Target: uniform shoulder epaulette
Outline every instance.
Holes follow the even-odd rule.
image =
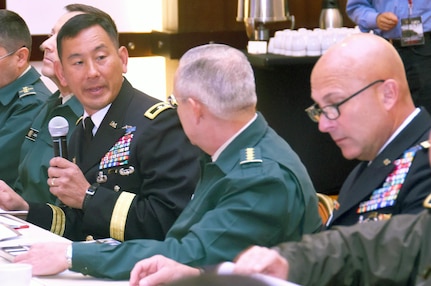
[[[22,89],[18,91],[19,97],[20,98],[30,95],[35,95],[36,93],[36,91],[35,91],[33,86],[31,85],[27,86],[25,86],[21,88]]]
[[[166,102],[160,102],[150,107],[144,114],[144,116],[152,120],[157,117],[160,113],[168,109],[174,108],[168,103]]]
[[[76,120],[75,124],[76,126],[83,120],[83,116],[81,116]]]
[[[261,158],[261,153],[260,148],[256,147],[255,148],[251,147],[249,148],[247,148],[240,150],[240,165],[248,164],[253,163],[262,163],[263,161]]]

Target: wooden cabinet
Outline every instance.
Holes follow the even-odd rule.
[[[236,22],[237,4],[237,0],[220,0],[214,1],[192,0],[163,0],[164,20],[164,26],[167,31],[182,33],[197,32],[235,31],[240,31],[244,30],[243,23]]]

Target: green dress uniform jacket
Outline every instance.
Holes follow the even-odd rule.
[[[27,220],[46,229],[73,240],[99,239],[111,237],[120,241],[139,238],[164,239],[167,232],[189,201],[197,182],[199,174],[199,149],[191,144],[183,130],[176,111],[167,102],[162,102],[135,89],[125,78],[121,90],[107,112],[91,142],[86,143],[82,121],[76,127],[69,141],[68,151],[70,160],[76,163],[90,184],[99,184],[93,196],[88,195],[85,210],[50,204],[31,203]]]
[[[56,197],[50,193],[47,183],[48,176],[46,171],[49,167],[49,161],[54,157],[53,146],[53,141],[48,129],[49,121],[56,116],[62,116],[68,121],[69,129],[67,136],[68,141],[74,129],[77,121],[83,113],[83,108],[75,96],[73,96],[63,104],[59,104],[60,97],[60,92],[58,91],[52,94],[36,117],[33,121],[28,131],[21,149],[21,156],[18,171],[19,175],[13,187],[13,189],[23,197],[27,202],[52,203],[56,203]]]
[[[33,66],[28,71],[16,80],[0,89],[0,152],[2,159],[0,162],[0,178],[10,186],[12,186],[17,178],[21,146],[24,140],[26,134],[31,123],[36,116],[51,93],[40,78],[40,75]]]
[[[430,211],[431,203],[431,195],[425,200],[428,210],[416,214],[405,214],[394,216],[390,220],[372,222],[346,227],[339,226],[312,236],[306,235],[300,243],[287,243],[281,244],[277,247],[281,255],[289,261],[289,271],[288,280],[306,286],[316,285],[321,286],[330,285],[345,286],[356,285],[431,285],[431,215]]]
[[[126,241],[117,247],[103,244],[73,243],[73,255],[72,270],[99,277],[107,277],[115,279],[127,279],[135,263],[156,254],[162,254],[181,263],[193,266],[209,265],[232,259],[240,252],[254,244],[272,246],[283,241],[299,240],[303,234],[317,232],[321,226],[321,220],[317,210],[317,200],[314,188],[306,170],[299,158],[285,141],[270,128],[260,113],[256,120],[228,145],[214,163],[209,156],[204,156],[201,166],[201,177],[191,201],[167,234],[165,241],[147,240],[143,239]]]

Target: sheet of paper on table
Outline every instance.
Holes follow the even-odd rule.
[[[61,237],[50,232],[9,214],[0,214],[0,220],[4,217],[12,220],[11,224],[17,222],[23,225],[29,225],[27,227],[16,229],[21,234],[16,238],[0,241],[0,248],[7,248],[16,255],[16,251],[21,251],[20,246],[26,247],[36,243],[45,242],[70,242],[67,238]],[[128,281],[114,281],[106,279],[100,279],[67,270],[57,275],[33,277],[32,280],[31,286],[83,286],[81,285],[90,286],[127,286],[129,285]],[[0,264],[5,263],[11,263],[6,259],[5,259],[0,256]]]
[[[21,219],[18,218],[12,215],[6,214],[0,214],[0,224],[3,224],[10,227],[11,228],[16,230],[19,229],[28,228],[29,226],[29,224]]]
[[[5,210],[1,208],[0,209],[0,214],[4,214],[17,215],[26,215],[28,212],[29,211],[13,210],[11,211]]]
[[[15,230],[13,226],[11,226],[8,224],[1,221],[1,218],[0,220],[0,241],[11,239],[18,237],[21,235],[18,231]]]
[[[266,283],[270,286],[300,286],[300,285],[290,282],[277,278],[271,276],[258,273],[254,273],[256,274],[251,274],[251,276]],[[218,268],[217,273],[221,275],[225,275],[232,274],[233,272],[234,264],[231,262],[225,262],[221,264],[220,264]]]

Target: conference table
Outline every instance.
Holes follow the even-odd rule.
[[[17,222],[16,229],[21,235],[10,239],[0,240],[0,248],[10,246],[29,245],[41,242],[64,242],[68,241],[67,239],[54,234],[50,232],[9,214],[0,214],[0,223],[4,223],[8,224],[12,219]],[[120,286],[125,285],[129,285],[129,281],[116,281],[105,279],[100,279],[67,270],[59,274],[50,276],[33,276],[31,286],[55,286],[62,285],[60,286],[86,285],[90,286],[107,285],[116,285]],[[0,257],[0,264],[12,263],[2,257]]]
[[[39,227],[25,221],[15,215],[7,214],[0,209],[0,251],[6,247],[29,246],[35,243],[46,242],[44,243],[57,242],[68,242],[68,239],[59,236]],[[111,286],[122,286],[129,285],[129,281],[115,281],[107,279],[96,278],[67,270],[57,275],[45,276],[32,276],[31,286],[73,286],[77,285],[94,286],[104,285]],[[252,274],[251,276],[266,283],[266,285],[275,286],[299,286],[299,285],[262,274]],[[233,273],[233,263],[229,262],[224,262],[218,268],[217,274],[225,275]],[[8,239],[3,239],[5,236],[3,225],[11,226],[16,231],[21,235]],[[3,257],[0,252],[0,264],[12,263]]]

